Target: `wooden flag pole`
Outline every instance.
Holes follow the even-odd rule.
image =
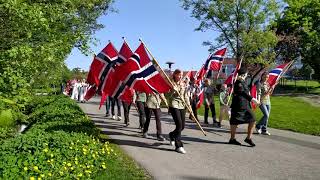
[[[187,108],[187,109],[189,112],[193,121],[195,121],[198,126],[204,135],[206,136],[206,134],[202,127],[201,126],[198,121],[195,117],[191,108],[190,105],[188,105],[185,101],[185,100],[180,93],[181,92],[176,91],[176,92],[178,95],[182,100],[182,101]],[[175,86],[167,75],[162,69],[154,57],[146,46],[142,40],[143,39],[139,39],[140,42],[144,44],[144,46],[148,52],[151,56],[152,57],[152,61],[158,66],[158,68],[165,77],[170,84],[170,85],[175,91]]]

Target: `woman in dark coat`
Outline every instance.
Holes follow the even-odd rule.
[[[229,144],[241,145],[241,143],[236,140],[235,137],[237,126],[240,124],[248,124],[247,136],[245,140],[244,141],[250,145],[255,146],[251,138],[255,124],[255,117],[253,112],[251,106],[250,102],[252,101],[256,104],[259,104],[258,100],[250,96],[250,91],[245,81],[245,80],[247,76],[247,70],[245,67],[241,67],[238,72],[238,78],[235,83],[234,88],[234,92],[231,107],[231,111],[230,126],[231,128],[230,133],[231,131],[231,137],[229,141]]]

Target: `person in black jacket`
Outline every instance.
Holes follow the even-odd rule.
[[[246,68],[247,67],[241,67],[238,72],[238,77],[234,85],[234,92],[231,107],[230,129],[231,137],[229,141],[229,144],[241,145],[241,143],[236,140],[235,137],[237,126],[240,124],[248,124],[247,136],[245,140],[244,141],[253,147],[255,145],[251,139],[254,127],[255,127],[255,117],[253,112],[251,106],[250,102],[252,101],[256,104],[259,104],[259,101],[250,95],[250,91],[246,83],[245,82],[248,72]]]

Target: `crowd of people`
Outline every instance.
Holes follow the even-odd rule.
[[[198,119],[197,110],[198,94],[200,90],[193,79],[186,81],[182,78],[182,71],[177,69],[173,72],[171,80],[174,87],[166,95],[157,93],[149,94],[142,92],[135,91],[131,89],[133,99],[114,99],[108,96],[106,103],[106,116],[118,121],[122,120],[121,115],[121,103],[124,111],[124,122],[127,127],[130,123],[129,118],[129,113],[131,105],[135,105],[139,115],[139,127],[144,138],[148,138],[148,131],[152,112],[154,114],[156,122],[157,140],[162,141],[166,140],[162,134],[161,125],[161,103],[168,107],[168,111],[171,115],[175,124],[175,129],[169,133],[169,140],[171,145],[174,146],[176,151],[180,153],[186,153],[181,138],[181,134],[185,126],[186,114],[187,105],[191,108],[197,121]],[[234,85],[230,108],[228,103],[228,99],[230,92],[230,88],[225,83],[221,86],[219,95],[220,107],[220,114],[217,122],[214,98],[214,94],[217,90],[209,78],[204,80],[204,98],[203,103],[205,111],[204,116],[204,124],[209,124],[209,110],[211,111],[213,127],[221,128],[221,124],[222,120],[230,120],[230,137],[229,144],[240,145],[242,144],[235,139],[236,130],[240,124],[248,124],[247,136],[244,142],[253,147],[255,144],[252,139],[254,127],[259,134],[270,135],[267,129],[269,116],[271,107],[269,94],[268,93],[269,86],[267,82],[268,76],[268,71],[262,74],[257,87],[258,96],[254,98],[250,95],[250,91],[246,81],[248,74],[247,68],[243,67],[238,70],[238,77]],[[252,102],[261,109],[263,116],[260,121],[256,124],[256,119],[252,109]],[[114,106],[117,105],[117,115],[116,115]]]
[[[78,101],[79,102],[84,103],[85,101],[85,99],[84,98],[86,93],[89,88],[89,84],[87,84],[85,79],[80,80],[76,79],[72,79],[74,80],[69,80],[66,84],[65,88],[61,91],[63,91],[63,94],[70,96],[70,98]]]

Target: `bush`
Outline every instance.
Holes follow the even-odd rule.
[[[0,179],[31,179],[35,178],[39,179],[43,178],[48,179],[91,179],[99,173],[108,169],[108,164],[117,155],[108,143],[103,143],[98,140],[99,131],[94,125],[75,103],[67,97],[57,96],[49,96],[47,97],[41,97],[36,101],[26,106],[29,116],[27,120],[30,124],[29,130],[25,133],[19,136],[1,141],[0,152]],[[2,136],[1,129],[0,136]]]

